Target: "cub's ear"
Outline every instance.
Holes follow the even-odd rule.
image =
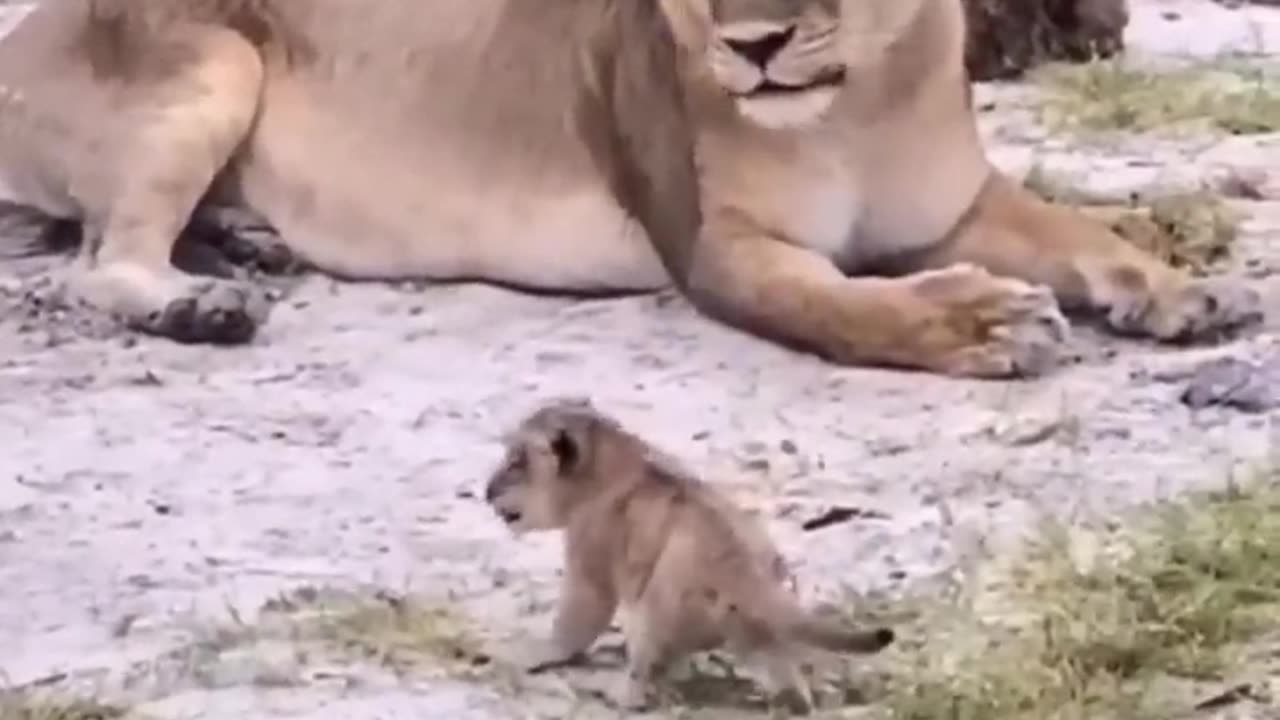
[[[527,425],[537,429],[547,443],[547,447],[556,459],[558,474],[563,475],[573,473],[581,468],[591,448],[592,434],[597,424],[601,422],[601,416],[587,397],[563,397],[547,403],[526,421]]]
[[[564,475],[580,471],[588,461],[592,447],[593,435],[601,419],[593,412],[579,412],[562,413],[556,424],[556,429],[551,439],[550,448],[557,459],[559,474]]]
[[[568,474],[576,470],[581,460],[584,437],[572,427],[564,427],[556,431],[552,439],[550,445],[552,451],[557,460],[559,474],[563,475]]]

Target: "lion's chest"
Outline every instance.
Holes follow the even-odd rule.
[[[839,161],[837,157],[812,156],[796,158],[759,175],[759,181],[766,184],[751,194],[754,199],[745,206],[762,225],[782,240],[808,248],[838,263],[857,254],[856,228],[864,208],[856,180]]]
[[[812,177],[794,180],[780,188],[780,194],[785,197],[786,213],[776,212],[776,220],[786,238],[793,243],[802,245],[838,263],[857,255],[856,228],[862,207],[859,196],[851,178],[839,173],[814,173]]]
[[[803,246],[841,265],[860,256],[857,230],[865,212],[864,189],[837,144],[824,137],[767,135],[741,126],[722,132],[711,132],[699,140],[708,210],[724,209],[745,220],[751,229],[788,243]]]

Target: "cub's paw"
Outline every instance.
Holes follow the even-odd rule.
[[[586,653],[580,652],[564,656],[559,656],[525,663],[524,668],[526,673],[532,675],[538,675],[557,670],[569,668],[582,667],[587,665],[589,659]]]
[[[775,707],[785,709],[791,716],[808,716],[813,714],[816,708],[812,698],[809,693],[799,688],[792,687],[778,690],[770,694],[770,704]]]
[[[920,350],[926,367],[954,376],[996,379],[1037,376],[1045,373],[1057,364],[1061,350],[1070,338],[1069,325],[1050,289],[1011,278],[998,277],[972,264],[958,264],[947,268],[922,273],[912,278],[915,295],[927,304],[926,322],[920,324]]]
[[[1244,285],[1241,281],[1222,278],[1183,280],[1170,285],[1170,289],[1162,292],[1134,292],[1120,295],[1107,312],[1107,323],[1117,332],[1129,335],[1150,336],[1165,342],[1182,343],[1211,339],[1260,322],[1264,319],[1261,294],[1255,289]]]
[[[642,713],[654,709],[657,705],[657,701],[655,689],[651,682],[634,677],[629,676],[623,680],[623,685],[618,695],[616,705],[623,710],[634,713]]]
[[[264,292],[250,285],[216,280],[193,283],[189,291],[167,302],[164,306],[130,322],[137,329],[187,344],[204,343],[222,345],[242,344],[251,341],[259,327],[267,318],[271,305]]]

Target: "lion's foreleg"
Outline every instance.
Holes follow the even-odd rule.
[[[746,222],[731,225],[713,218],[694,254],[687,291],[691,301],[706,314],[766,338],[810,350],[842,364],[899,366],[967,376],[1003,377],[1042,373],[1052,363],[1066,326],[1048,292],[1017,281],[997,278],[973,266],[962,266],[901,278],[847,278],[827,259],[811,251],[753,231]]]
[[[921,256],[913,269],[942,267],[958,262],[974,263],[996,274],[1050,286],[1063,307],[1101,312],[1114,331],[1150,336],[1167,341],[1184,340],[1254,321],[1261,318],[1259,293],[1236,283],[1197,279],[1167,265],[1113,233],[1101,223],[1072,209],[1047,203],[1003,176],[995,175],[977,199],[975,207],[949,240]]]

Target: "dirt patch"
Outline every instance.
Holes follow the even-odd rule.
[[[261,337],[244,349],[185,347],[91,324],[83,328],[35,307],[50,260],[3,261],[0,284],[0,648],[0,669],[13,685],[39,684],[66,697],[99,697],[156,718],[335,717],[547,718],[613,716],[597,697],[613,686],[618,670],[609,666],[531,680],[499,671],[520,662],[546,630],[556,593],[557,537],[513,541],[476,495],[500,448],[494,434],[547,395],[591,392],[600,406],[684,459],[763,517],[793,565],[807,603],[872,591],[892,593],[952,572],[976,552],[1014,541],[1043,514],[1071,523],[1220,482],[1231,466],[1269,456],[1276,443],[1275,415],[1184,405],[1181,384],[1164,380],[1219,354],[1278,354],[1275,325],[1223,347],[1178,349],[1120,340],[1077,326],[1074,361],[1043,381],[1007,383],[965,382],[906,372],[838,368],[770,345],[701,318],[672,294],[599,301],[539,298],[479,285],[422,287],[340,283],[307,275],[290,284]],[[1276,307],[1280,195],[1272,194],[1280,152],[1275,136],[1162,138],[1133,135],[1098,144],[1046,131],[1016,99],[1028,86],[980,86],[978,96],[994,98],[981,121],[994,158],[1012,171],[1038,162],[1104,194],[1153,185],[1194,185],[1226,169],[1261,173],[1258,198],[1226,200],[1243,214],[1230,257],[1213,270],[1256,282]],[[267,641],[229,650],[211,674],[191,677],[193,628],[223,627],[234,612],[250,626],[266,603],[303,586],[353,592],[369,587],[448,610],[469,628],[467,647],[493,660],[480,676],[449,672],[449,663],[412,650],[409,671],[316,648],[304,671],[273,685],[273,668],[290,668],[296,644]],[[1175,29],[1154,1],[1136,3],[1129,48],[1163,48]],[[1242,13],[1280,28],[1274,9],[1226,10],[1206,1],[1177,3],[1183,22],[1225,27]],[[743,717],[743,709],[711,707],[695,717]],[[814,522],[840,508],[858,508],[840,523]]]

